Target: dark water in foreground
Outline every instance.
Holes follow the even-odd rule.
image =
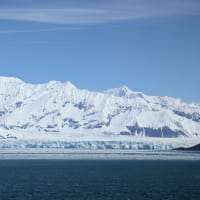
[[[147,161],[135,160],[120,160],[116,161],[108,160],[0,160],[0,200],[27,200],[31,199],[38,200],[72,200],[76,199],[93,200],[99,199],[104,200],[110,199],[115,200],[129,200],[134,199],[138,200],[147,199],[174,199],[186,200],[193,199],[195,200],[200,199],[200,161],[155,161],[151,160]]]

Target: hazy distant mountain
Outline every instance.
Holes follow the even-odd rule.
[[[102,134],[107,135],[111,134],[120,135],[155,137],[175,137],[184,136],[182,137],[200,136],[200,104],[188,104],[178,99],[167,97],[148,96],[140,92],[135,92],[124,86],[120,88],[111,89],[103,92],[92,92],[87,90],[79,89],[69,82],[63,83],[56,81],[51,81],[45,84],[39,84],[35,85],[26,83],[16,78],[0,77],[0,130],[10,132],[15,131],[31,131],[35,133],[58,133],[71,134],[75,133],[94,134]]]

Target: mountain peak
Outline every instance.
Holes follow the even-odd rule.
[[[133,91],[129,88],[126,86],[124,85],[118,88],[115,88],[104,91],[104,93],[112,95],[119,97],[131,99],[137,98],[141,98],[145,99],[145,95],[141,92],[137,92]]]
[[[133,91],[126,86],[124,85],[118,88],[115,88],[104,91],[106,94],[109,94],[120,97],[129,97],[132,93],[133,95]]]
[[[68,81],[64,83],[59,81],[51,80],[53,81],[49,81],[47,84],[47,86],[49,89],[53,89],[61,86],[63,87],[63,86],[69,89],[76,89],[76,86],[72,84],[72,83]]]
[[[122,86],[118,88],[118,89],[127,93],[133,93],[133,91],[125,85]]]
[[[66,82],[65,83],[65,84],[67,87],[74,88],[74,89],[77,88],[76,86],[69,81],[68,81]]]
[[[23,81],[21,79],[13,77],[0,76],[0,82],[3,83],[1,82],[8,83],[13,83],[11,82],[16,83],[23,83]]]

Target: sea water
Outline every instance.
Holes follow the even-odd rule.
[[[150,199],[157,200],[173,200],[178,199],[183,200],[200,199],[200,160],[113,160],[111,159],[107,160],[99,159],[87,160],[83,159],[79,160],[51,159],[46,160],[38,159],[24,160],[17,159],[13,160],[0,160],[0,200],[86,200],[145,200]]]

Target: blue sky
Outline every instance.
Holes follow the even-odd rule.
[[[13,76],[18,77],[27,82],[36,83],[46,82],[50,80],[70,81],[78,87],[93,90],[101,91],[110,88],[125,85],[136,91],[141,91],[147,94],[153,95],[178,97],[188,102],[194,101],[200,102],[200,0],[104,0],[100,1],[90,0],[79,0],[75,1],[59,0],[55,1],[51,0],[6,0],[4,1],[0,0],[0,76]]]

